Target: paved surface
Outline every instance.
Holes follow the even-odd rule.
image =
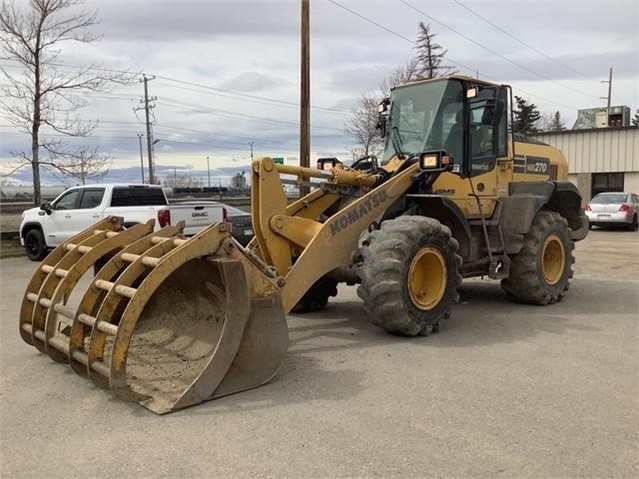
[[[353,288],[341,288],[338,300],[321,314],[290,318],[291,347],[280,374],[269,385],[162,417],[156,416],[139,406],[123,403],[23,343],[17,332],[18,305],[35,265],[24,258],[1,260],[0,384],[2,477],[236,477],[259,476],[292,477],[345,476],[376,477],[636,477],[638,473],[638,297],[639,233],[595,231],[577,247],[577,272],[570,294],[562,303],[544,308],[507,303],[497,283],[471,280],[462,287],[462,300],[439,334],[426,338],[409,339],[390,336],[365,322]]]

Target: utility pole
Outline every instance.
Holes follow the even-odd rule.
[[[253,161],[254,157],[254,153],[253,149],[255,141],[251,141],[247,144],[249,144],[250,148],[251,161]]]
[[[206,157],[207,161],[207,166],[208,184],[208,188],[212,187],[211,186],[210,169],[210,167],[209,156]]]
[[[310,66],[309,23],[310,11],[309,0],[301,0],[301,75],[300,104],[300,166],[305,167],[310,167]],[[300,197],[309,193],[309,187],[300,185]],[[302,181],[307,180],[303,176]]]
[[[144,135],[145,134],[139,133],[138,132],[137,136],[139,140],[140,155],[141,175],[141,181],[143,185],[145,181],[144,178],[144,167],[143,156],[142,139]]]
[[[613,69],[614,68],[610,67],[609,74],[609,80],[607,81],[602,81],[602,83],[608,83],[608,93],[607,97],[599,97],[602,99],[606,99],[607,101],[607,117],[606,126],[609,127],[610,125],[610,117],[611,99],[612,77],[613,73]]]
[[[153,145],[151,129],[150,112],[155,106],[148,103],[157,100],[157,97],[148,98],[148,81],[155,79],[155,76],[149,77],[145,74],[143,74],[143,78],[139,81],[144,83],[144,99],[139,101],[145,105],[135,110],[145,109],[148,157],[149,171],[149,184],[155,184],[155,178],[153,164],[153,152],[152,145]]]

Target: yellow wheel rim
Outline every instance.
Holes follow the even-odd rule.
[[[560,237],[552,233],[546,240],[543,247],[541,260],[542,264],[542,273],[545,280],[548,284],[553,285],[559,282],[563,274],[565,266],[565,252],[564,245]]]
[[[411,300],[420,309],[425,310],[429,310],[435,307],[441,300],[445,293],[447,281],[447,271],[445,258],[438,248],[431,246],[426,246],[419,250],[412,260],[409,270],[408,281],[408,288]]]

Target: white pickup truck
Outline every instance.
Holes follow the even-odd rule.
[[[185,220],[184,235],[192,235],[210,224],[226,220],[226,210],[220,203],[207,202],[170,205],[161,186],[134,184],[100,184],[74,187],[67,190],[50,203],[43,203],[41,207],[36,207],[23,212],[20,233],[21,242],[29,258],[34,261],[42,260],[47,254],[49,249],[56,246],[105,217],[114,215],[123,217],[125,226],[146,222],[150,219],[156,219],[156,229]]]

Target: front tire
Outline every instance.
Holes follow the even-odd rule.
[[[524,238],[524,245],[519,253],[510,256],[511,262],[509,277],[501,281],[501,286],[511,299],[526,303],[542,305],[551,304],[561,301],[570,284],[570,280],[573,275],[572,266],[575,260],[573,255],[574,243],[570,237],[570,230],[566,219],[556,212],[546,211],[540,211],[535,217],[528,232]]]
[[[391,333],[408,336],[427,335],[437,330],[440,321],[450,315],[452,303],[458,299],[457,289],[461,283],[459,271],[462,259],[456,253],[458,245],[448,228],[435,219],[418,216],[401,216],[383,222],[379,230],[374,230],[364,241],[360,250],[363,262],[356,271],[362,282],[357,291],[364,304],[364,308],[372,323]]]
[[[26,233],[24,240],[26,254],[31,261],[42,261],[47,255],[47,248],[43,233],[38,229],[31,229]]]

